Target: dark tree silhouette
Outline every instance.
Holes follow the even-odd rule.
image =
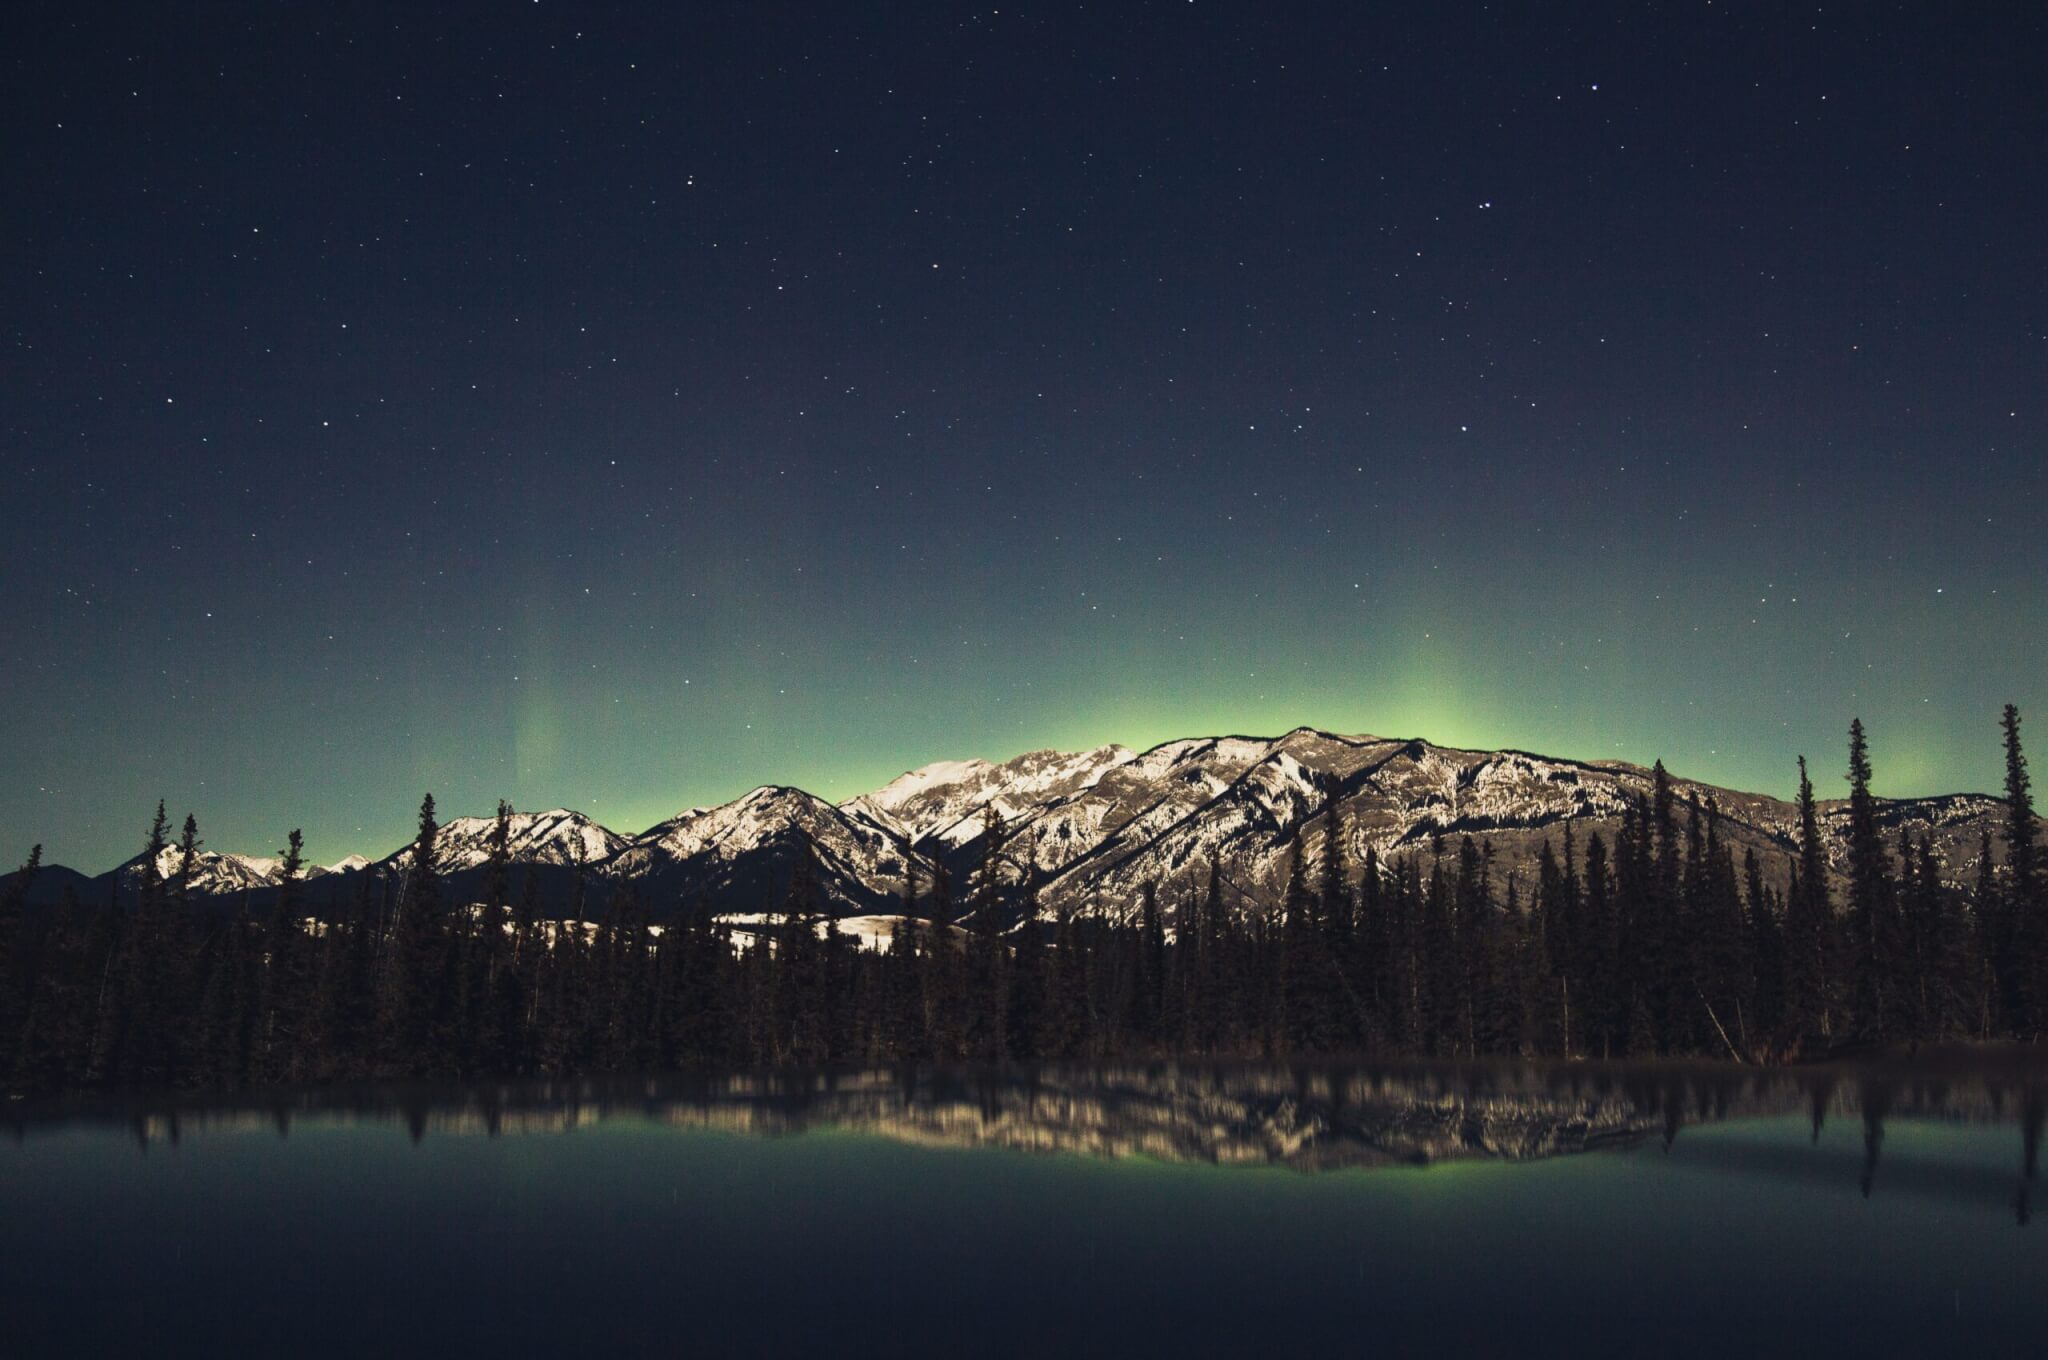
[[[2048,1031],[2048,903],[2045,899],[2029,773],[2020,740],[2020,714],[2015,706],[2007,704],[2001,716],[2005,753],[2007,871],[2002,909],[2002,932],[1998,946],[2002,994],[2015,1031],[2033,1038]]]
[[[1862,725],[1851,727],[1843,913],[1838,924],[1819,809],[1801,761],[1796,855],[1781,895],[1754,851],[1737,860],[1720,809],[1654,770],[1651,797],[1625,809],[1617,832],[1544,843],[1527,871],[1496,872],[1492,846],[1471,834],[1352,855],[1354,832],[1334,798],[1295,827],[1279,910],[1242,891],[1215,860],[1174,884],[1140,883],[1131,898],[1040,919],[1038,854],[989,817],[958,927],[948,878],[907,865],[899,920],[882,950],[861,949],[831,925],[817,846],[799,829],[779,891],[737,931],[700,900],[657,908],[634,879],[596,878],[574,842],[570,904],[562,920],[546,919],[532,865],[513,894],[512,809],[500,803],[479,876],[442,880],[433,799],[421,801],[417,838],[396,867],[360,872],[348,903],[309,906],[302,835],[292,831],[266,911],[198,891],[207,864],[193,817],[172,847],[162,806],[108,901],[27,907],[40,851],[0,882],[0,1078],[11,1092],[141,1083],[221,1087],[393,1077],[552,1076],[749,1065],[1387,1053],[1774,1058],[1856,1043],[2039,1036],[2042,1025],[2043,875],[2016,712],[2007,711],[2006,856],[1987,834],[1974,885],[1944,881],[1931,839],[1883,834]]]
[[[1798,758],[1798,860],[1790,879],[1785,936],[1786,974],[1786,1038],[1795,1046],[1818,1036],[1823,1043],[1833,1032],[1832,979],[1833,945],[1833,911],[1829,892],[1827,862],[1818,822],[1817,806],[1804,755]]]
[[[431,792],[423,797],[410,859],[395,906],[381,932],[380,982],[376,1015],[380,1070],[389,1075],[433,1072],[440,1064],[430,1044],[446,933],[436,861],[438,828]]]
[[[1852,720],[1849,732],[1848,780],[1850,788],[1847,846],[1847,905],[1849,944],[1845,952],[1847,970],[1853,986],[1851,1005],[1860,1038],[1880,1042],[1897,1037],[1900,1031],[1893,960],[1898,957],[1899,935],[1894,885],[1870,787],[1872,770],[1861,720]]]

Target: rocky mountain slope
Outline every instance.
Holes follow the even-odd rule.
[[[720,912],[771,909],[786,896],[799,845],[807,839],[813,851],[820,901],[837,915],[864,914],[901,903],[907,873],[922,870],[928,882],[932,868],[900,832],[867,817],[858,817],[800,790],[763,786],[722,807],[692,809],[639,835],[606,868],[611,878],[629,881],[660,910],[704,901]]]
[[[587,865],[605,865],[628,846],[628,839],[597,824],[579,812],[557,809],[536,813],[516,813],[508,820],[508,850],[515,863],[571,867],[580,861]],[[489,843],[496,820],[489,816],[462,816],[440,825],[435,838],[435,869],[444,876],[482,867],[489,859]],[[380,866],[401,872],[411,864],[414,847],[407,844],[380,861]]]

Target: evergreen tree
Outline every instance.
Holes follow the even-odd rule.
[[[1424,1008],[1417,1030],[1423,1051],[1434,1056],[1446,1056],[1460,1051],[1466,987],[1453,918],[1451,885],[1440,855],[1434,855],[1426,888],[1421,893],[1418,929],[1419,961]]]
[[[1785,937],[1786,955],[1786,1038],[1795,1045],[1815,1035],[1824,1038],[1833,1034],[1832,977],[1832,907],[1827,882],[1827,863],[1819,829],[1817,807],[1804,756],[1798,758],[1798,858],[1789,889]]]
[[[523,1005],[512,955],[516,946],[507,934],[512,928],[510,905],[510,853],[512,806],[500,799],[487,840],[482,906],[473,947],[468,953],[463,976],[462,1030],[465,1070],[500,1074],[514,1069],[518,1045],[517,1024]]]
[[[196,817],[188,812],[183,824],[177,850],[177,865],[171,887],[173,901],[180,907],[190,906],[192,887],[198,865],[198,852],[203,843],[198,835]]]
[[[1847,857],[1847,909],[1851,943],[1848,955],[1856,1032],[1868,1041],[1884,1041],[1898,1037],[1900,1029],[1892,962],[1899,948],[1895,893],[1886,850],[1878,824],[1876,804],[1869,787],[1872,775],[1864,731],[1859,719],[1850,723],[1848,780],[1850,787]]]
[[[1363,984],[1356,971],[1355,898],[1352,890],[1348,831],[1337,786],[1333,783],[1325,804],[1323,853],[1319,868],[1316,995],[1314,999],[1316,1027],[1325,1052],[1356,1049],[1365,1033],[1366,1007],[1361,991]]]
[[[1045,976],[1044,1025],[1045,1043],[1044,1056],[1057,1060],[1083,1056],[1090,1034],[1086,964],[1082,956],[1081,936],[1073,912],[1063,908],[1057,914],[1052,948],[1046,960]]]
[[[268,961],[257,976],[258,1017],[252,1038],[252,1062],[260,1080],[275,1082],[302,1078],[300,1046],[305,1025],[305,1010],[309,997],[310,940],[302,922],[304,856],[302,831],[293,828],[281,853],[276,899],[264,936],[263,953]]]
[[[2005,747],[2006,857],[2001,982],[2014,1030],[2025,1038],[2048,1034],[2048,892],[2044,892],[2043,876],[2029,774],[2020,739],[2020,715],[2015,705],[2005,705],[2001,721]]]
[[[1596,831],[1587,839],[1582,920],[1587,941],[1583,1012],[1587,1017],[1591,1036],[1585,1050],[1607,1060],[1623,1051],[1625,1024],[1623,997],[1626,991],[1622,978],[1622,925],[1614,896],[1605,840]]]
[[[1491,992],[1496,983],[1491,967],[1494,929],[1489,857],[1469,835],[1460,838],[1451,914],[1452,959],[1450,963],[1450,982],[1455,994],[1450,1051],[1470,1057],[1478,1054],[1485,1026],[1482,1019],[1494,1002]]]
[[[380,1068],[394,1075],[422,1075],[434,1060],[430,1045],[442,959],[442,902],[436,855],[438,831],[433,796],[426,794],[418,814],[417,832],[399,895],[383,940],[377,1011]]]
[[[165,1000],[169,945],[173,931],[165,918],[164,885],[159,865],[168,840],[164,802],[159,800],[141,859],[135,912],[125,923],[114,913],[110,913],[111,944],[107,977],[95,1009],[95,1055],[91,1066],[95,1079],[120,1083],[161,1082],[168,1077],[166,1057],[167,1028],[161,1010]]]
[[[1635,916],[1644,981],[1644,1001],[1651,1042],[1656,1053],[1674,1053],[1689,1047],[1694,1009],[1687,954],[1692,934],[1685,909],[1681,840],[1676,814],[1676,792],[1661,761],[1654,763],[1649,825],[1650,873],[1641,883],[1640,907]]]
[[[916,861],[906,859],[903,895],[897,922],[892,929],[887,958],[886,1021],[882,1040],[895,1057],[911,1060],[924,1051],[926,1030],[923,1017],[922,978],[918,947],[918,922],[921,909]]]
[[[1322,1005],[1318,985],[1322,962],[1320,955],[1321,932],[1305,862],[1301,837],[1297,835],[1291,847],[1279,930],[1275,933],[1266,977],[1265,1014],[1265,1042],[1269,1052],[1314,1051],[1321,1038]]]
[[[1035,877],[1027,871],[1018,906],[1020,924],[1017,930],[1007,999],[1009,1008],[1006,1030],[1010,1045],[1010,1056],[1032,1058],[1046,1054],[1047,970],[1044,927],[1040,921]],[[914,1047],[905,1051],[914,1055]]]
[[[1938,1012],[1941,971],[1937,934],[1937,894],[1920,872],[1916,847],[1910,834],[1902,828],[1897,839],[1899,952],[1890,965],[1901,1032],[1917,1039],[1934,1031]]]
[[[1209,1052],[1234,1051],[1241,1042],[1244,1022],[1244,992],[1237,958],[1236,937],[1224,900],[1220,863],[1211,859],[1198,920],[1197,958],[1190,970],[1192,983],[1187,1004],[1198,1047]]]
[[[1713,1039],[1698,1035],[1698,1043],[1711,1047],[1715,1038],[1739,1055],[1751,1049],[1749,1022],[1755,979],[1754,943],[1731,848],[1722,837],[1722,817],[1717,800],[1710,796],[1703,803],[1702,867],[1694,923],[1699,943],[1696,957],[1697,983]]]
[[[219,1089],[238,1089],[249,1076],[253,967],[250,923],[245,910],[210,932],[201,969],[204,980],[197,1015],[199,1043],[191,1064],[201,1085]]]
[[[1161,1040],[1167,951],[1164,920],[1159,906],[1157,883],[1148,879],[1141,888],[1133,1004],[1132,1029],[1133,1035],[1149,1047]]]
[[[1007,827],[993,801],[983,809],[982,854],[970,891],[973,928],[965,961],[968,991],[973,1010],[967,1040],[968,1050],[982,1062],[1000,1061],[1008,1056],[1008,984],[1007,953],[1001,938],[1004,868],[1006,861]]]
[[[0,888],[0,1090],[18,1060],[34,981],[27,969],[27,953],[21,941],[27,896],[41,865],[42,845],[33,845],[24,863]]]
[[[2004,952],[2006,941],[2000,887],[1997,879],[1991,831],[1987,828],[1981,833],[1972,920],[1975,948],[1973,983],[1972,1032],[1987,1040],[2009,1013],[2002,971],[2007,961]]]
[[[1548,972],[1554,983],[1555,993],[1533,998],[1541,1019],[1536,1028],[1544,1035],[1545,1045],[1568,1057],[1575,1051],[1571,991],[1571,967],[1573,960],[1572,924],[1565,908],[1564,875],[1547,836],[1538,849],[1535,892],[1530,911],[1536,939],[1540,940]],[[1583,1041],[1584,1024],[1581,1020],[1579,1040]]]
[[[961,1015],[964,986],[962,962],[953,924],[954,912],[950,877],[942,865],[934,874],[927,902],[930,921],[930,937],[923,954],[926,1055],[938,1062],[955,1062],[964,1056],[964,1028]]]
[[[1634,804],[1626,808],[1616,840],[1615,909],[1619,922],[1619,988],[1614,1000],[1617,1010],[1617,1051],[1634,1058],[1650,1057],[1658,1052],[1660,1035],[1652,1000],[1663,989],[1659,980],[1664,975],[1657,923],[1661,915],[1656,908],[1656,857],[1649,828],[1649,809]]]

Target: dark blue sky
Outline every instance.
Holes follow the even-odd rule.
[[[929,759],[1300,724],[1668,763],[1703,780],[1786,792],[1797,751],[1834,771],[1850,715],[1867,722],[1884,792],[1996,786],[1998,704],[2048,712],[2043,435],[2048,372],[2048,37],[2038,6],[1250,6],[1202,2],[1089,6],[11,5],[4,18],[8,347],[0,380],[0,830],[89,870],[133,852],[157,797],[195,811],[215,848],[265,851],[300,824],[319,860],[397,844],[425,787],[452,813],[571,804],[624,831],[771,780],[842,798]]]

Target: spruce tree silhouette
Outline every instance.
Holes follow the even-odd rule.
[[[2003,958],[2004,987],[2014,1030],[2023,1037],[2038,1037],[2048,1032],[2048,889],[2044,889],[2030,779],[2020,739],[2020,714],[2015,706],[2007,704],[2001,718],[2005,749],[2005,790],[2007,809]]]

